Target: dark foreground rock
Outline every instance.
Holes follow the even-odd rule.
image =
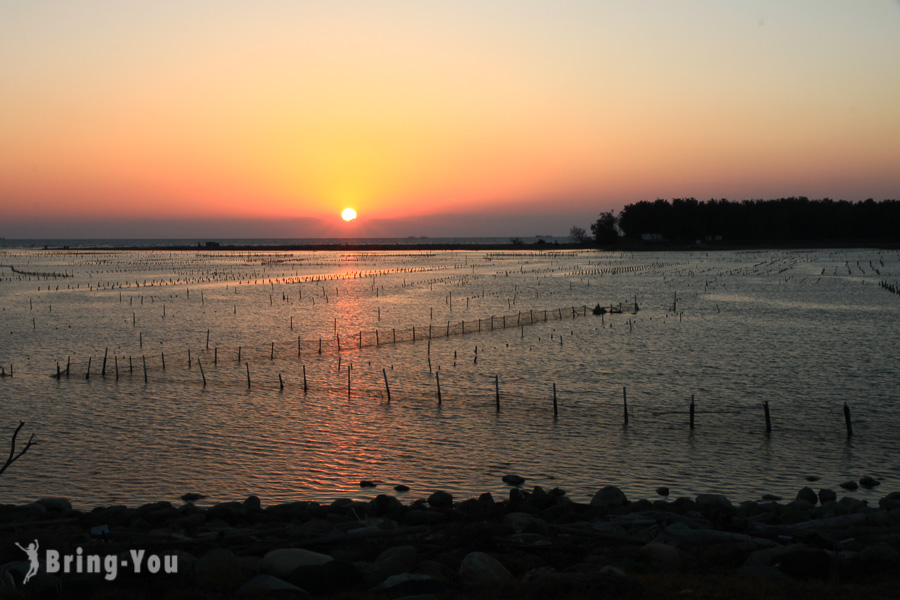
[[[257,497],[203,508],[159,502],[133,508],[118,506],[78,511],[62,498],[48,499],[22,506],[0,505],[0,598],[187,598],[272,597],[397,598],[413,596],[440,598],[508,598],[573,597],[664,598],[689,593],[704,597],[791,597],[893,596],[900,587],[900,493],[887,494],[876,507],[823,490],[801,489],[793,502],[732,502],[723,496],[629,501],[621,490],[609,486],[600,488],[590,504],[574,502],[561,490],[511,490],[510,498],[497,502],[488,494],[460,501],[441,491],[408,504],[384,495],[370,502],[341,500],[325,505],[314,502],[295,502],[264,507]],[[40,566],[35,573],[26,551],[35,543]]]

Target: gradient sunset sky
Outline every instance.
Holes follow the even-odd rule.
[[[0,236],[16,238],[436,236],[566,234],[571,225],[588,226],[599,214],[641,200],[680,197],[745,199],[799,196],[853,200],[900,198],[900,4],[896,0],[648,1],[423,0],[237,1],[15,0],[0,5]],[[345,207],[355,207],[360,218],[346,225],[338,214]]]

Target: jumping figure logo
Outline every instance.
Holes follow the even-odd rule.
[[[27,548],[22,546],[17,542],[15,542],[16,546],[17,546],[26,553],[30,562],[30,567],[23,580],[23,584],[27,584],[30,578],[37,573],[40,565],[38,554],[38,548],[39,546],[37,538],[34,542],[30,543]]]

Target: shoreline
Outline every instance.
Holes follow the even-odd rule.
[[[367,243],[363,240],[348,238],[347,242],[304,244],[224,244],[213,241],[206,242],[198,241],[196,245],[178,244],[151,246],[137,244],[120,246],[91,245],[81,246],[33,244],[29,246],[2,246],[8,249],[29,249],[55,251],[143,251],[262,252],[337,251],[360,252],[370,251],[375,252],[389,251],[400,252],[454,251],[516,251],[589,250],[619,252],[666,252],[788,250],[864,249],[893,250],[900,249],[900,241],[890,239],[806,240],[747,240],[690,242],[682,241],[657,242],[622,240],[610,246],[600,246],[589,244],[551,242],[523,243],[474,243],[470,242],[450,243]],[[56,242],[77,242],[81,240],[52,240]],[[21,240],[31,242],[39,240]]]
[[[0,505],[0,544],[1,598],[12,581],[16,593],[55,589],[65,595],[108,597],[113,589],[134,598],[218,598],[279,592],[289,597],[383,598],[423,594],[433,598],[581,597],[610,592],[621,598],[668,597],[688,585],[695,593],[754,598],[764,587],[773,598],[787,598],[808,587],[819,599],[848,593],[895,593],[900,580],[900,492],[884,493],[876,506],[823,489],[802,488],[792,500],[747,501],[735,504],[722,495],[702,494],[694,498],[629,500],[621,489],[610,486],[599,489],[590,502],[572,502],[563,490],[511,487],[508,498],[496,499],[488,493],[460,500],[440,491],[406,504],[385,493],[368,502],[345,499],[326,504],[302,500],[263,507],[258,497],[201,508],[188,501],[179,506],[165,501],[134,507],[114,506],[78,511],[65,499],[47,498],[25,505]],[[123,555],[138,548],[155,557],[177,557],[177,573],[133,573],[121,567],[111,582],[100,572],[46,572],[47,565],[24,587],[21,583],[29,564],[15,543],[23,545],[37,539],[42,550],[71,555],[82,547],[85,556]]]

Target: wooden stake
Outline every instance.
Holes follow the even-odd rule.
[[[348,397],[349,399],[351,395],[351,375],[352,365],[348,365],[347,375]]]
[[[768,401],[764,401],[764,411],[766,431],[767,433],[771,433],[771,425],[769,405]]]
[[[442,400],[440,384],[439,372],[438,372],[434,375],[436,376],[437,394],[438,406],[441,406],[442,402]]]
[[[104,379],[105,377],[105,373],[107,361],[108,353],[108,348],[105,349],[105,350],[103,362],[102,366],[101,375]]]
[[[843,406],[843,410],[844,414],[847,433],[847,439],[851,438],[853,435],[852,423],[850,409],[846,401]]]
[[[303,372],[303,390],[305,394],[308,390],[307,380],[306,373],[306,369],[304,364],[302,368]]]
[[[386,390],[388,404],[391,400],[391,396],[387,377],[385,368],[383,368],[383,374]]]
[[[689,413],[690,421],[690,429],[693,430],[694,428],[695,402],[694,399],[694,395],[692,394]]]
[[[198,358],[198,364],[201,374],[203,382],[203,383],[204,388],[207,384],[207,383],[200,358]]]
[[[90,373],[91,363],[92,357],[89,357],[89,360],[86,373],[85,375],[85,379],[89,379],[90,377]]]
[[[246,369],[247,380],[248,390],[252,389],[251,388],[251,384],[249,366],[249,362],[245,363]]]
[[[556,385],[557,384],[553,383],[553,408],[554,416],[558,416],[557,396],[556,389]]]
[[[147,372],[146,359],[145,355],[142,355],[143,367],[144,378],[145,384],[148,383],[148,377]]]
[[[282,380],[282,375],[283,374],[279,373],[279,389],[282,390],[284,389],[283,378]]]
[[[627,396],[627,392],[626,387],[623,387],[623,404],[624,420],[624,424],[627,425],[628,423],[628,419]]]
[[[499,379],[498,375],[495,375],[495,386],[496,408],[496,412],[500,413],[500,400],[499,383]]]

